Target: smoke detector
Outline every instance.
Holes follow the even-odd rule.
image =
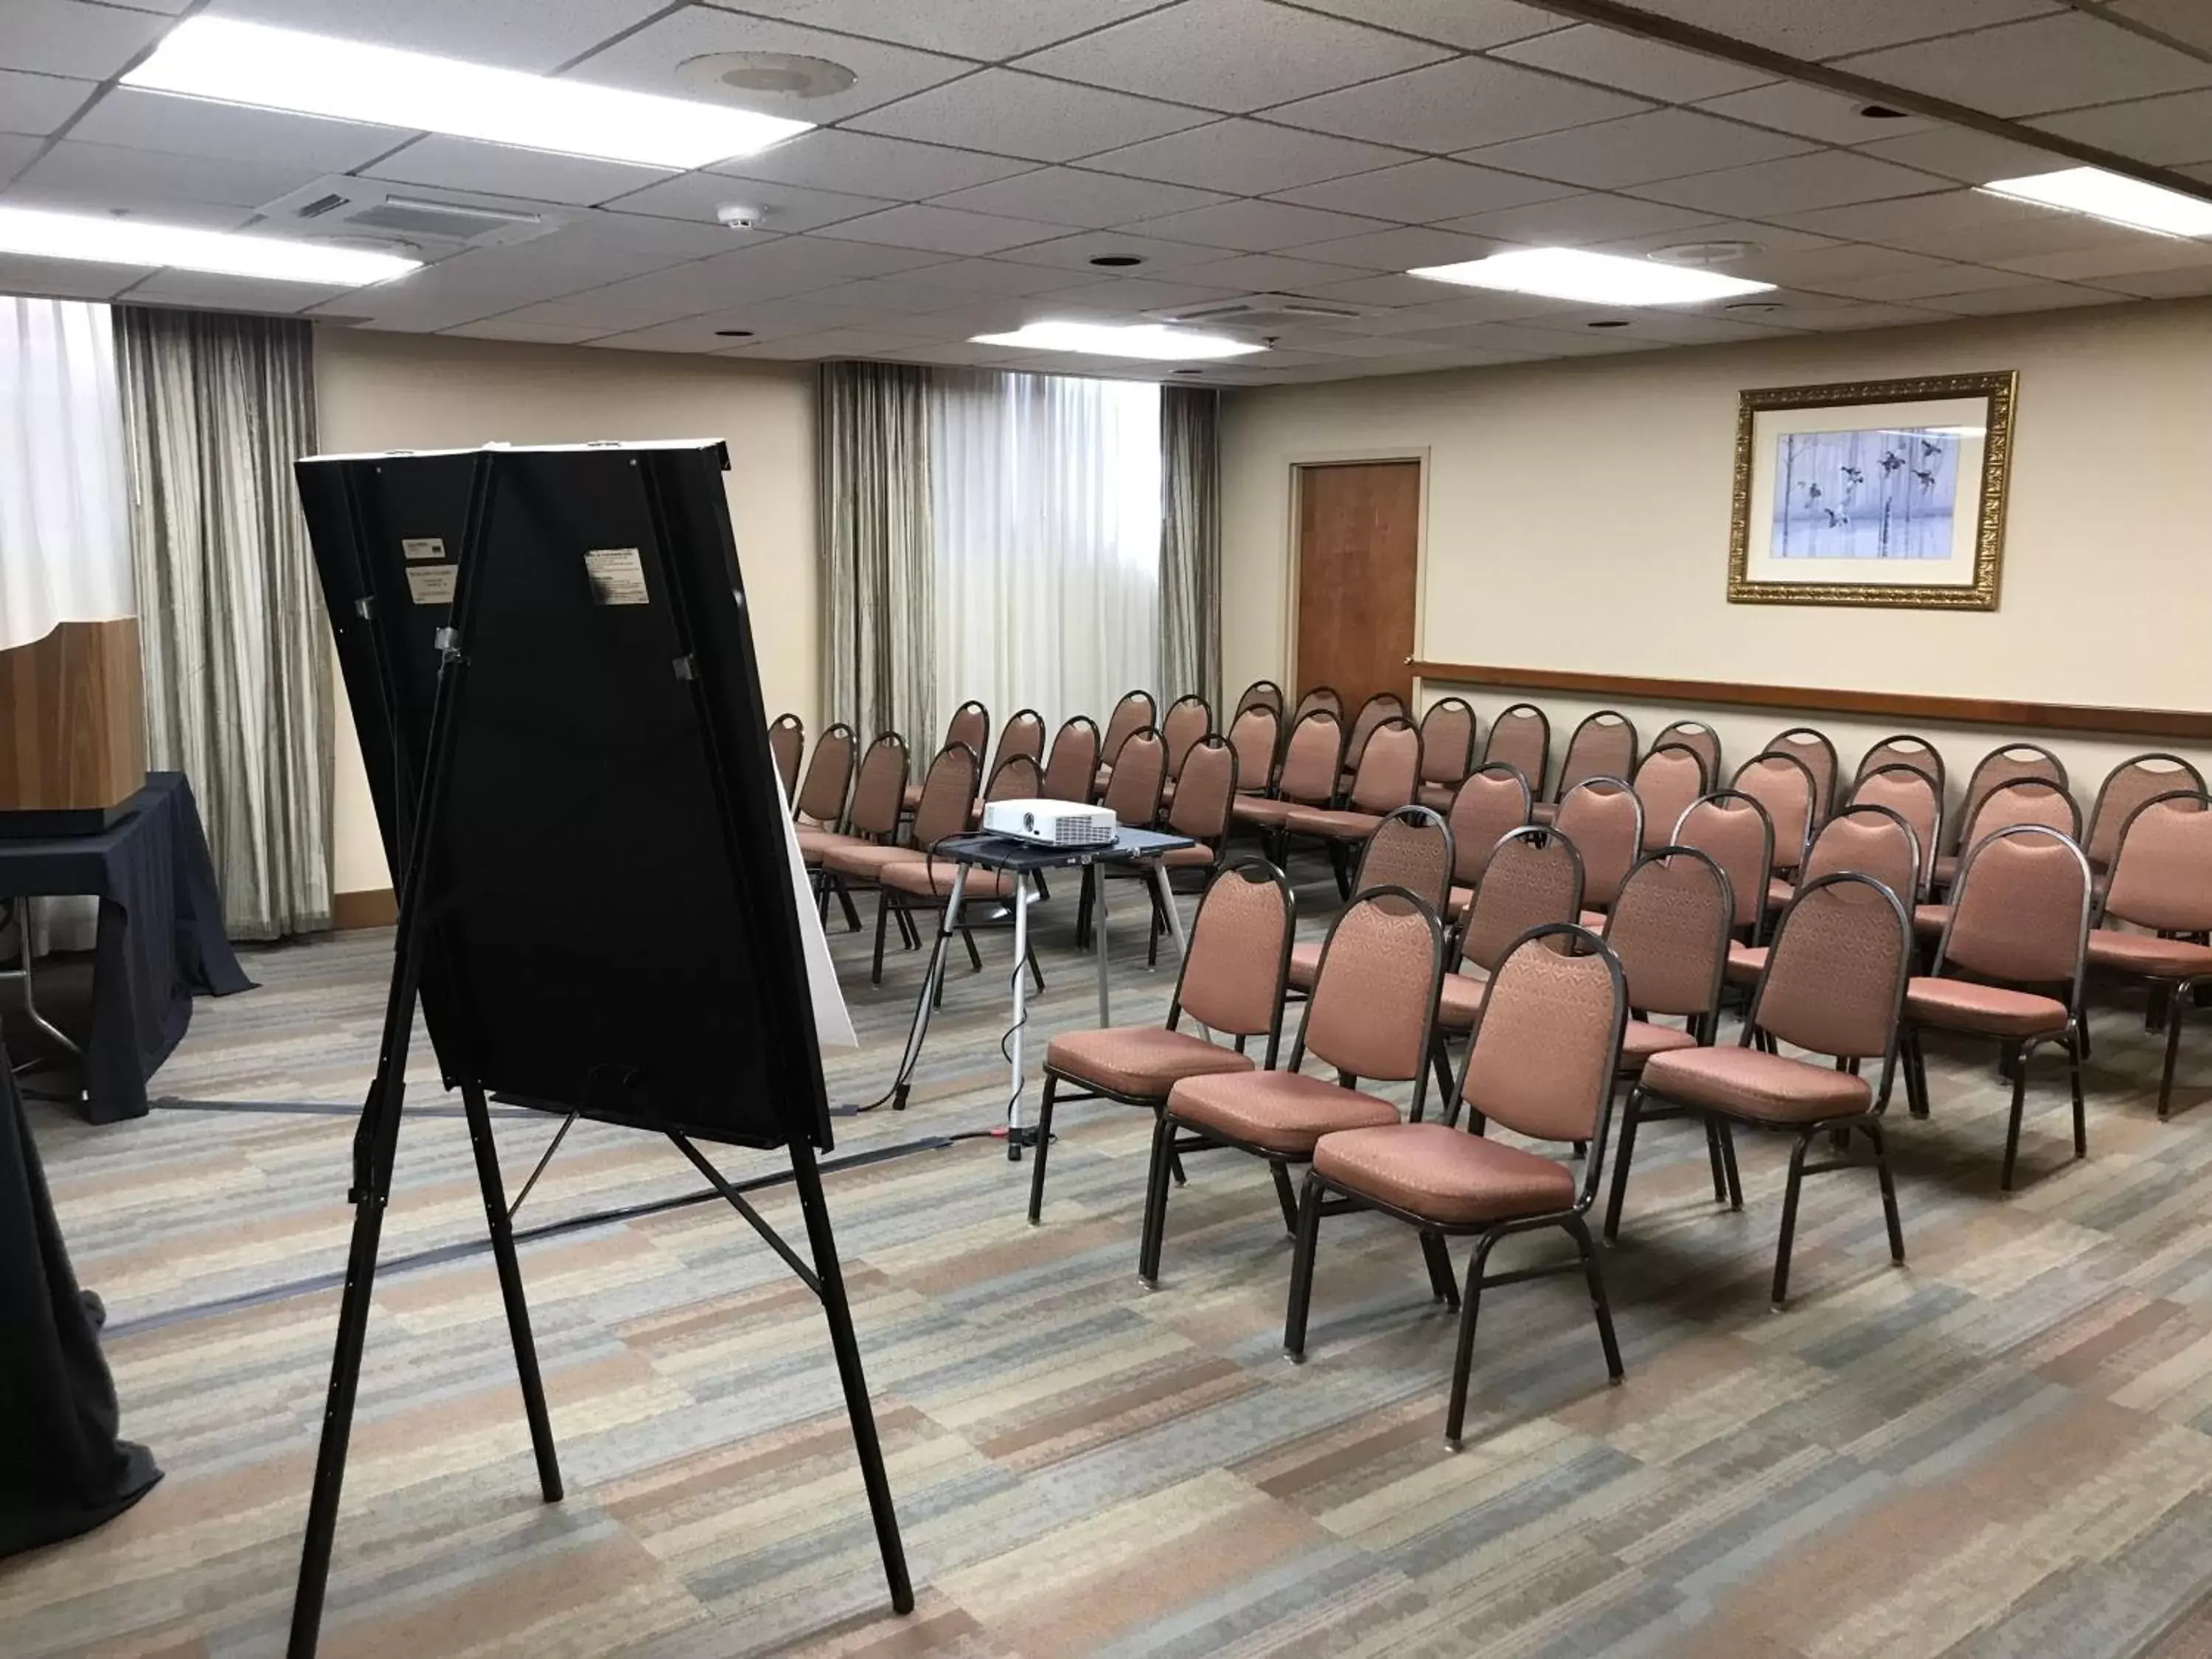
[[[759,52],[738,52],[705,55],[687,59],[678,67],[678,77],[690,85],[709,92],[803,100],[834,95],[851,88],[858,79],[853,70],[830,60],[801,54]]]

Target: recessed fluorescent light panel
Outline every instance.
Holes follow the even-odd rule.
[[[2212,203],[2100,169],[2086,167],[1993,182],[1979,187],[1984,192],[2087,216],[2134,228],[2179,237],[2212,236]]]
[[[246,234],[224,233],[108,217],[0,207],[0,252],[110,264],[179,269],[350,289],[383,282],[416,270],[422,262],[399,255]]]
[[[678,170],[755,153],[811,127],[811,123],[760,114],[720,104],[665,97],[202,15],[179,23],[146,61],[122,78],[124,85],[230,103],[456,136],[522,148]]]
[[[1413,270],[1407,275],[1448,283],[1597,305],[1651,306],[1688,304],[1771,291],[1772,284],[1650,260],[1564,248],[1536,248],[1513,252],[1458,264]]]
[[[1046,321],[1029,324],[1015,332],[974,337],[970,343],[1042,351],[1060,351],[1162,361],[1213,360],[1265,351],[1265,346],[1225,337],[1155,325],[1117,325],[1066,321]]]

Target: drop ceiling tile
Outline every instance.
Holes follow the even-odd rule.
[[[1510,242],[1550,246],[1583,246],[1627,237],[1667,233],[1711,222],[1717,216],[1711,213],[1622,196],[1584,192],[1532,204],[1477,214],[1444,222],[1440,228]]]
[[[1577,308],[1563,302],[1538,296],[1471,289],[1431,279],[1416,279],[1429,297],[1419,303],[1399,306],[1389,311],[1335,322],[1330,325],[1341,332],[1364,334],[1418,334],[1483,323],[1561,318]],[[1308,289],[1318,297],[1333,297]]]
[[[714,263],[747,288],[803,277],[811,288],[948,264],[941,253],[806,234],[778,239],[766,245],[719,257]]]
[[[1959,316],[1999,315],[2081,306],[2120,302],[2135,296],[2099,289],[2029,279],[2004,287],[1927,298],[1918,302],[1932,310]],[[2203,272],[2208,286],[2212,286],[2212,270]]]
[[[595,337],[607,331],[584,326],[538,324],[495,317],[441,331],[458,337],[526,343],[576,344]]]
[[[773,230],[735,231],[721,226],[599,209],[567,210],[567,222],[556,232],[507,251],[513,257],[533,262],[547,261],[592,265],[625,264],[630,271],[641,271],[667,264],[764,244],[775,237]]]
[[[2200,0],[2111,0],[2111,10],[2203,50],[2212,52],[2212,11],[2206,9]]]
[[[2054,11],[2059,0],[1945,0],[1931,6],[1922,0],[1815,0],[1811,3],[1776,3],[1776,0],[1643,0],[1641,9],[1801,58],[1818,60]]]
[[[1451,264],[1481,258],[1498,251],[1498,245],[1491,240],[1468,236],[1432,227],[1401,227],[1297,246],[1291,251],[1297,257],[1385,272],[1401,272],[1418,267]]]
[[[9,0],[0,6],[0,68],[97,81],[112,77],[168,29],[171,21],[159,15],[70,0]]]
[[[661,9],[659,0],[212,0],[210,12],[350,40],[368,40],[409,49],[536,72],[550,72],[621,31],[633,27]]]
[[[4,186],[27,167],[43,149],[43,141],[37,137],[0,133],[0,186]]]
[[[259,161],[220,160],[166,152],[95,144],[64,137],[56,143],[18,179],[18,187],[33,186],[43,194],[68,198],[86,210],[124,208],[155,216],[173,207],[182,209],[192,204],[251,208],[313,181],[322,171],[313,164],[274,158]]]
[[[2005,116],[2021,116],[2212,85],[2212,62],[2184,54],[2090,15],[2069,10],[2008,25],[1893,50],[1858,54],[1840,59],[1837,67]]]
[[[1563,28],[1565,20],[1534,6],[1515,3],[1515,0],[1303,0],[1309,9],[1379,26],[1469,50],[1482,50]]]
[[[1037,220],[1073,228],[1104,228],[1228,201],[1218,192],[1072,167],[1053,166],[937,197],[933,205]]]
[[[929,267],[915,272],[861,279],[825,289],[812,297],[821,305],[879,319],[883,326],[890,326],[892,319],[907,319],[949,311],[975,303],[975,294],[940,285],[934,280],[940,267]]]
[[[0,293],[16,295],[104,301],[110,300],[134,283],[154,274],[152,269],[33,258],[0,252]]]
[[[1855,147],[1856,153],[1918,168],[1967,183],[1982,184],[1996,179],[2024,176],[2070,166],[2074,163],[2021,143],[1965,129],[1936,127]]]
[[[1633,187],[1632,194],[1728,216],[1754,218],[1940,190],[1950,181],[1848,152],[1824,151]]]
[[[1671,107],[1466,152],[1464,160],[1590,189],[1607,189],[1732,167],[1802,154],[1816,148],[1809,142],[1683,109]]]
[[[1019,361],[1030,355],[1017,348],[978,345],[968,341],[933,341],[913,343],[902,349],[881,354],[888,360],[903,362],[919,362],[945,366],[1000,368]]]
[[[870,112],[852,124],[887,136],[972,147],[1047,161],[1065,161],[1200,125],[1210,118],[1202,111],[1102,89],[1084,88],[1014,71],[994,68],[957,82]]]
[[[1347,267],[1307,258],[1267,254],[1252,254],[1182,267],[1175,273],[1176,279],[1240,292],[1303,292],[1309,284],[1343,280]]]
[[[1919,325],[1950,319],[1947,313],[1922,307],[1876,303],[1850,303],[1822,307],[1790,307],[1791,326],[1808,331],[1837,332]]]
[[[1008,250],[1003,257],[1012,263],[1062,267],[1090,273],[1094,258],[1133,256],[1141,260],[1146,275],[1161,269],[1179,269],[1218,258],[1218,250],[1187,243],[1144,237],[1121,231],[1106,230],[1060,237]],[[1125,268],[1120,274],[1133,274]]]
[[[2167,166],[2212,161],[2212,90],[2202,90],[2104,106],[2037,119],[2033,125],[2147,161]]]
[[[1778,337],[1790,331],[1785,326],[1763,321],[1753,322],[1705,310],[1683,310],[1668,307],[1620,308],[1585,307],[1571,318],[1528,325],[1530,328],[1574,334],[1585,342],[1594,333],[1606,350],[1626,345],[1645,347],[1725,343]],[[1598,323],[1626,325],[1623,327],[1592,328]]]
[[[1746,244],[1751,253],[1780,255],[1838,246],[1838,240],[1768,222],[1723,221],[1702,222],[1691,228],[1608,240],[1593,245],[1604,251],[1630,254],[1647,254],[1664,248],[1687,244],[1735,242]]]
[[[960,290],[969,296],[983,295],[1012,297],[1053,292],[1072,287],[1096,274],[1085,268],[1081,273],[1060,267],[1018,264],[1003,259],[969,258],[933,264],[925,268],[929,283]]]
[[[1361,335],[1316,331],[1297,336],[1297,343],[1300,349],[1326,356],[1359,358],[1425,356],[1434,351],[1433,343],[1395,335]]]
[[[1023,245],[1056,239],[1064,234],[1065,227],[931,205],[908,204],[824,228],[822,236],[966,256],[988,255]]]
[[[1540,358],[1601,355],[1622,350],[1656,348],[1658,343],[1613,337],[1628,331],[1592,331],[1585,329],[1545,328],[1515,323],[1485,323],[1426,331],[1414,337],[1441,346],[1466,346]]]
[[[719,174],[901,200],[918,200],[1036,169],[1033,161],[878,137],[841,129],[823,129],[802,134],[758,155],[719,164],[707,170]]]
[[[1047,306],[1068,305],[1105,313],[1127,319],[1238,296],[1243,290],[1188,283],[1127,278],[1092,283],[1055,292],[1048,298]]]
[[[1234,251],[1261,252],[1393,228],[1387,222],[1367,216],[1331,212],[1272,201],[1246,200],[1195,209],[1127,225],[1132,233]]]
[[[2006,258],[2118,244],[2140,244],[2155,239],[2123,227],[1971,191],[1953,191],[1781,216],[1783,222],[1820,234],[1986,264]]]
[[[442,135],[431,135],[417,140],[367,169],[363,177],[580,205],[619,198],[673,176],[669,171],[583,157],[556,155]]]
[[[984,61],[1001,61],[1159,5],[1162,0],[728,0],[732,9],[777,17],[793,23],[888,41]]]
[[[2212,243],[2191,240],[2142,237],[2132,245],[2079,249],[2069,252],[1990,261],[2009,270],[2058,281],[2100,282],[2159,270],[2212,267]]]
[[[1937,304],[1942,296],[1983,292],[2025,284],[2033,280],[2025,275],[1969,264],[1932,259],[1917,267],[1867,276],[1802,279],[1806,285],[1834,295],[1869,301]]]
[[[53,132],[100,89],[90,81],[0,70],[0,132],[41,136]]]
[[[853,329],[840,329],[765,343],[720,354],[731,358],[750,361],[807,361],[857,357],[864,358],[911,347],[911,338],[893,333]],[[611,338],[596,343],[616,346],[641,343],[637,336]]]
[[[606,206],[621,214],[653,216],[717,225],[716,215],[723,206],[741,205],[757,210],[761,227],[781,233],[802,232],[873,212],[895,204],[882,198],[732,179],[718,174],[691,172],[608,200]]]
[[[1826,247],[1793,252],[1763,250],[1729,267],[1729,272],[1784,287],[1817,292],[1851,294],[1853,284],[1901,274],[1927,271],[1945,266],[1947,262],[1930,256],[1891,247],[1839,242]]]
[[[1408,223],[1421,224],[1559,198],[1570,191],[1552,183],[1453,160],[1428,158],[1280,192],[1279,198],[1313,207],[1370,215]]]
[[[1432,280],[1401,274],[1347,276],[1346,280],[1306,286],[1300,292],[1308,297],[1352,306],[1394,309],[1421,306],[1433,301],[1439,294],[1453,291],[1443,288]],[[1330,328],[1360,329],[1369,319],[1364,317],[1330,322]]]
[[[331,120],[118,87],[109,89],[71,130],[70,138],[93,143],[215,158],[258,162],[279,155],[325,173],[346,173],[362,167],[417,136],[413,130]]]
[[[2190,297],[2212,294],[2212,267],[2200,265],[2097,279],[2095,287],[2133,297],[2153,298]]]
[[[1224,112],[1244,112],[1398,72],[1448,57],[1449,50],[1322,15],[1255,0],[1184,0],[1180,3],[1117,24],[1019,60],[1018,67],[1089,85],[1109,87]]]
[[[1935,128],[1937,124],[1917,117],[1879,119],[1863,116],[1863,100],[1790,82],[1781,82],[1701,101],[1696,106],[1706,112],[1832,143],[1851,145]]]
[[[588,293],[519,307],[484,320],[520,327],[545,328],[588,337],[615,331],[625,331],[650,325],[661,319],[661,314],[649,308],[620,307]]]
[[[1587,23],[1497,48],[1493,56],[1672,103],[1687,103],[1771,82],[1771,74]]]
[[[566,71],[574,78],[666,95],[698,98],[718,95],[681,77],[679,65],[696,57],[737,52],[761,52],[813,56],[842,64],[855,72],[855,83],[844,92],[808,99],[730,90],[726,100],[744,108],[826,125],[943,83],[969,72],[973,65],[963,60],[794,26],[780,21],[744,16],[701,5],[690,5],[670,14],[589,55]]]
[[[1089,157],[1086,165],[1102,170],[1239,194],[1262,195],[1415,160],[1409,152],[1253,120],[1232,118]]]
[[[297,314],[333,301],[351,291],[343,287],[265,281],[224,275],[170,269],[157,271],[130,291],[131,301],[191,307],[202,309],[280,315]]]
[[[1647,101],[1490,59],[1460,58],[1280,106],[1271,112],[1272,118],[1296,125],[1362,139],[1434,152],[1455,152],[1626,115],[1650,107]]]

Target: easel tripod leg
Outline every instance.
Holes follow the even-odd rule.
[[[501,1291],[515,1353],[519,1377],[544,1500],[550,1503],[562,1500],[563,1487],[503,1187],[486,1100],[479,1084],[463,1085],[465,1109],[486,1214]]]

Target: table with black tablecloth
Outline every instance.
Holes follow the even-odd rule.
[[[147,1113],[146,1081],[169,1055],[188,1026],[194,993],[226,994],[252,988],[224,933],[221,900],[193,793],[182,773],[154,773],[117,823],[96,834],[35,839],[0,838],[0,898],[88,894],[100,901],[94,967],[92,1023],[85,1055],[86,1086],[82,1114],[91,1122],[111,1122]]]
[[[119,1439],[118,1397],[98,1341],[100,1306],[77,1285],[54,1215],[37,1153],[4,1049],[0,1049],[0,1558],[87,1532],[130,1507],[161,1477],[147,1449]]]

